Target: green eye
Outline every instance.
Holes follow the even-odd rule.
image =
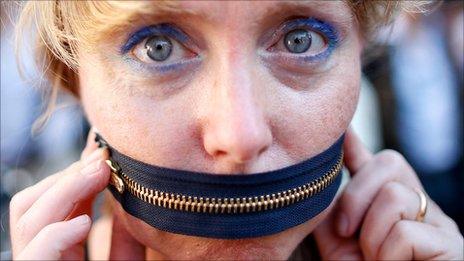
[[[161,36],[153,36],[146,41],[145,46],[147,53],[147,54],[152,60],[157,61],[163,61],[167,59],[170,55],[172,51],[173,47],[172,43],[167,37]]]
[[[291,31],[286,34],[284,40],[284,44],[288,51],[289,51],[293,53],[301,53],[305,52],[310,48],[312,41],[312,37],[310,33],[306,30],[301,29],[297,29]]]

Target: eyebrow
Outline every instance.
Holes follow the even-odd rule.
[[[217,23],[224,20],[224,15],[228,10],[213,11],[209,10],[206,11],[202,8],[187,8],[181,4],[186,2],[168,1],[151,1],[149,2],[138,2],[137,8],[131,5],[127,8],[124,4],[115,4],[115,8],[120,12],[125,12],[124,19],[117,18],[100,31],[100,36],[105,37],[114,33],[123,32],[125,28],[138,21],[148,21],[172,17],[190,17],[193,19],[200,19],[209,23]],[[256,25],[274,22],[278,19],[282,19],[290,14],[293,16],[307,16],[308,14],[316,18],[321,18],[335,24],[337,24],[343,28],[348,28],[348,25],[352,23],[352,14],[350,9],[345,1],[277,1],[279,2],[268,1],[273,3],[262,8],[257,16],[250,22]],[[349,12],[349,16],[346,15],[347,11],[341,11],[340,4],[342,4],[347,8],[342,8]],[[267,2],[256,2],[252,1],[248,4],[265,3]]]
[[[306,8],[315,9],[319,9],[323,8],[327,9],[327,5],[330,4],[330,1],[321,2],[315,1],[282,1],[275,5],[269,6],[266,11],[265,13],[269,13],[270,14],[278,12],[282,12],[284,10],[293,9]]]
[[[156,17],[161,16],[165,17],[170,15],[189,16],[198,17],[207,21],[216,22],[223,20],[224,13],[218,14],[215,12],[207,11],[200,9],[182,7],[182,2],[172,1],[152,1],[144,3],[143,8],[129,10],[129,17],[145,16]],[[272,2],[274,3],[259,12],[264,15],[260,18],[267,17],[271,17],[276,14],[283,13],[290,11],[302,11],[304,10],[322,14],[337,12],[333,7],[341,3],[346,4],[346,1],[270,1],[256,2],[252,1],[248,3],[261,3]]]
[[[322,18],[329,18],[333,22],[338,21],[345,24],[351,22],[353,16],[349,7],[345,1],[283,1],[278,4],[269,6],[265,11],[265,17],[272,17],[283,14],[288,14],[291,10],[295,14],[307,14],[309,13],[314,16],[319,16]],[[348,13],[343,11],[345,10],[348,11],[349,16],[345,15]],[[339,8],[342,6],[344,8]]]

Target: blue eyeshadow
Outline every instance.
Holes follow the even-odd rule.
[[[126,43],[122,46],[120,50],[121,54],[125,54],[130,51],[133,47],[148,37],[156,35],[162,35],[171,37],[182,43],[189,41],[187,35],[178,29],[174,27],[169,24],[163,23],[165,24],[160,24],[151,26],[147,26],[140,29],[134,33],[130,35]]]
[[[304,27],[308,27],[321,33],[325,36],[328,40],[329,47],[335,47],[338,43],[339,39],[339,35],[337,30],[330,24],[326,22],[313,18],[299,18],[301,19],[292,20],[285,24],[283,26],[280,30],[283,31],[289,31],[293,29]]]
[[[128,38],[124,45],[121,45],[120,52],[126,62],[138,71],[144,71],[150,73],[167,73],[171,71],[178,71],[190,64],[198,62],[198,59],[194,59],[189,61],[179,62],[169,64],[143,65],[131,58],[128,54],[135,46],[151,36],[160,35],[170,37],[183,44],[191,44],[191,39],[182,30],[168,23],[162,23],[143,27],[131,34]],[[302,55],[291,58],[293,62],[302,64],[310,62],[322,61],[328,58],[334,49],[338,46],[340,37],[338,31],[330,23],[314,18],[311,17],[307,18],[299,18],[287,21],[274,31],[274,35],[280,35],[285,34],[294,29],[305,28],[318,32],[327,40],[327,48],[323,51],[315,55]]]
[[[315,18],[301,18],[292,20],[284,24],[279,30],[283,34],[295,29],[302,28],[308,28],[312,30],[316,31],[322,34],[327,40],[328,48],[324,51],[316,55],[310,56],[302,56],[297,59],[303,62],[315,61],[320,60],[326,59],[331,53],[339,44],[339,34],[335,27],[328,23]]]

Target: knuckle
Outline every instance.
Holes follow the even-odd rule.
[[[41,236],[45,238],[49,238],[50,236],[54,234],[55,230],[55,224],[50,224],[46,226],[40,231]]]
[[[11,212],[14,212],[21,208],[24,203],[23,204],[23,199],[25,195],[25,190],[24,190],[17,193],[12,197],[10,201],[9,206]]]
[[[388,166],[398,166],[404,164],[406,161],[402,154],[394,150],[387,149],[380,152],[376,155],[376,159],[379,163],[380,164]]]
[[[39,233],[42,240],[49,242],[50,246],[56,253],[60,253],[66,250],[67,244],[68,243],[66,237],[61,236],[56,233],[61,233],[68,234],[69,227],[66,226],[66,222],[64,221],[60,221],[62,222],[58,222],[50,224],[44,227]]]
[[[410,227],[407,222],[403,221],[398,221],[394,226],[392,230],[392,235],[396,243],[397,241],[398,243],[399,244],[405,244],[409,239],[409,235],[411,235]]]
[[[10,219],[18,219],[21,214],[26,210],[27,204],[27,196],[30,190],[30,187],[28,187],[19,192],[16,193],[11,199],[9,203]]]
[[[60,231],[59,227],[59,223],[51,223],[53,224],[49,224],[41,229],[37,236],[39,237],[41,241],[45,242],[49,242],[49,247],[53,248],[56,252],[56,250],[61,250],[59,246],[59,241],[53,239],[55,238],[58,231]]]
[[[78,180],[79,171],[75,173],[70,173],[59,180],[57,183],[59,185],[63,184],[64,185],[72,184],[74,181]]]
[[[73,163],[65,170],[63,170],[69,174],[75,173],[80,171],[80,170],[82,166],[82,165],[81,161],[77,161]],[[66,176],[68,176],[67,174]]]
[[[361,248],[363,251],[364,252],[371,256],[375,253],[374,245],[372,244],[373,240],[372,241],[373,237],[371,234],[367,233],[363,233],[360,237],[360,244]]]
[[[444,222],[452,229],[450,230],[457,231],[459,235],[459,227],[457,223],[450,217],[444,214],[443,213],[444,218]]]
[[[341,199],[341,204],[342,208],[346,208],[350,209],[350,207],[344,207],[346,206],[350,206],[356,202],[358,197],[357,196],[356,192],[350,189],[346,189],[343,194],[343,195]]]
[[[58,232],[59,233],[63,233],[65,229],[64,225],[63,227],[63,223],[62,221],[60,222],[52,223],[45,226],[41,229],[39,233],[41,238],[45,240],[56,238]]]
[[[80,163],[73,163],[69,168],[64,171],[66,172],[60,180],[59,182],[63,184],[73,183],[80,180],[82,178],[81,175],[81,169],[79,166]]]
[[[403,194],[403,188],[401,184],[397,182],[391,181],[386,183],[381,187],[380,194],[383,200],[395,204],[395,203],[399,203],[399,205],[404,205],[402,204],[401,204],[404,200],[402,196]]]
[[[15,225],[13,234],[15,239],[20,241],[26,238],[28,238],[27,237],[29,233],[29,229],[30,227],[29,222],[28,222],[23,218],[22,218],[18,220],[18,221]]]

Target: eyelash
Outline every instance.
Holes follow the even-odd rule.
[[[308,29],[314,32],[321,34],[327,42],[327,48],[322,52],[315,55],[296,54],[288,52],[284,54],[284,56],[293,57],[299,61],[304,62],[309,62],[326,59],[338,45],[339,41],[339,36],[338,32],[333,26],[326,22],[313,18],[298,18],[286,22],[279,26],[276,31],[272,34],[271,39],[272,45],[265,49],[268,50],[274,46],[280,41],[283,41],[283,37],[289,32],[296,29]],[[131,35],[126,42],[120,49],[121,54],[125,56],[125,60],[132,60],[131,62],[139,63],[136,67],[140,68],[140,62],[137,58],[129,57],[128,53],[136,46],[144,41],[148,38],[154,35],[163,35],[173,39],[175,41],[184,46],[193,45],[189,37],[184,32],[169,24],[164,23],[145,27],[137,31]],[[162,63],[148,66],[159,72],[164,73],[185,65],[186,63],[181,61],[167,64],[162,64]]]
[[[135,46],[147,38],[156,35],[162,35],[170,37],[176,40],[181,43],[188,43],[189,39],[187,35],[178,29],[168,24],[163,23],[158,25],[148,26],[141,29],[132,34],[127,41],[121,48],[121,54],[125,54],[131,50]]]
[[[173,44],[182,46],[181,48],[191,49],[195,50],[197,48],[186,34],[176,27],[166,23],[159,24],[148,26],[141,29],[130,35],[125,44],[120,48],[120,52],[124,60],[134,67],[137,71],[142,70],[147,70],[147,72],[158,73],[164,74],[176,69],[180,69],[189,64],[189,62],[181,61],[169,63],[164,62],[148,64],[143,62],[136,58],[132,52],[134,48],[143,43],[149,38],[155,35],[161,35],[172,39]],[[195,59],[191,59],[188,61],[195,61]],[[195,51],[190,52],[195,53]]]
[[[316,33],[321,34],[324,39],[327,43],[327,48],[322,52],[315,55],[295,54],[289,52],[285,53],[285,56],[292,56],[299,60],[306,62],[321,60],[328,58],[331,53],[339,44],[339,34],[337,30],[333,26],[328,23],[315,18],[300,18],[291,20],[281,25],[273,34],[270,41],[272,44],[265,50],[269,50],[281,41],[285,35],[293,30],[300,29],[307,29]]]

